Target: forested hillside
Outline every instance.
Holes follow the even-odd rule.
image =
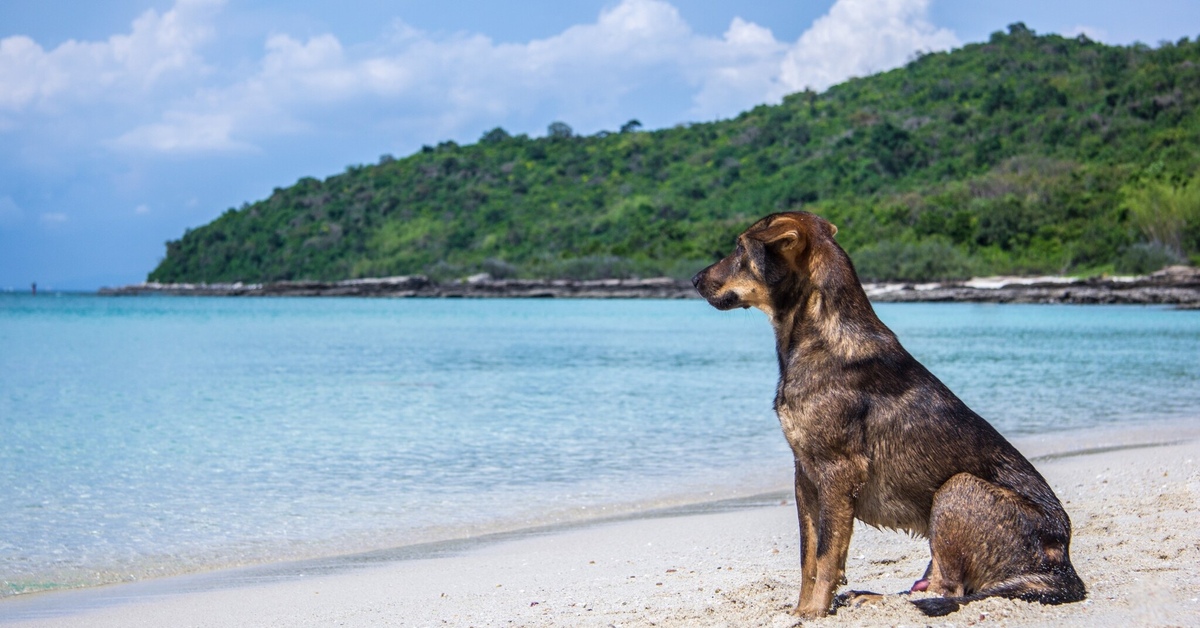
[[[983,43],[921,56],[900,69],[843,83],[822,93],[793,93],[778,106],[761,106],[729,120],[644,132],[634,120],[621,129],[581,138],[562,122],[551,124],[546,137],[513,136],[498,127],[467,147],[449,141],[397,160],[389,156],[326,179],[305,178],[168,242],[166,257],[148,279],[166,282],[264,281],[425,274],[442,280],[486,271],[497,277],[591,278],[690,274],[730,248],[733,236],[757,217],[773,211],[803,208],[831,219],[864,278],[914,280],[988,274],[1144,272],[1172,263],[1200,260],[1200,40],[1116,48],[1080,38],[1039,36],[1017,23]]]

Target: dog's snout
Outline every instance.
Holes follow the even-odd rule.
[[[695,274],[691,280],[693,286],[698,290],[703,279],[704,274],[706,269],[700,271]]]

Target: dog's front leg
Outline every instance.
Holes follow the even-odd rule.
[[[799,527],[802,577],[799,600],[792,613],[799,615],[802,609],[811,605],[817,574],[817,552],[818,538],[817,523],[819,514],[816,488],[804,473],[800,462],[797,459],[795,471],[795,493]]]
[[[850,475],[835,472],[826,477],[833,480],[817,486],[816,522],[816,547],[806,563],[815,563],[815,576],[812,583],[811,595],[805,600],[803,585],[801,602],[794,613],[805,618],[815,618],[827,615],[831,607],[835,593],[843,578],[846,557],[853,528],[854,505],[853,492],[854,483]],[[806,566],[801,570],[807,575],[810,569]]]

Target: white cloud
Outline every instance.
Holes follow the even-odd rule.
[[[17,35],[0,39],[0,110],[21,111],[32,107],[57,111],[68,105],[98,99],[134,100],[159,83],[178,80],[201,73],[206,69],[196,49],[213,35],[206,21],[223,0],[177,0],[174,8],[160,15],[155,9],[145,12],[133,22],[129,34],[114,35],[102,42],[82,42],[70,40],[48,52],[27,36]]]
[[[822,89],[849,77],[899,66],[917,50],[942,50],[958,43],[953,33],[933,27],[926,19],[929,0],[840,0],[794,43],[778,41],[768,28],[735,17],[721,38],[695,33],[672,4],[664,0],[624,0],[599,14],[595,22],[575,25],[554,36],[522,43],[498,43],[480,34],[432,35],[397,21],[384,37],[368,46],[347,47],[332,33],[301,39],[282,32],[266,37],[258,62],[214,69],[200,54],[202,44],[217,36],[210,22],[224,0],[179,0],[164,14],[148,11],[132,23],[130,33],[91,43],[70,41],[48,52],[26,37],[16,36],[0,41],[0,112],[136,99],[151,102],[104,143],[122,151],[161,153],[232,152],[255,150],[271,138],[324,131],[348,124],[358,133],[381,129],[410,136],[442,138],[528,116],[564,119],[585,129],[613,125],[633,93],[687,89],[693,104],[687,116],[702,119],[725,118],[762,102],[776,102],[786,93],[809,87]]]
[[[231,135],[235,127],[233,115],[218,113],[207,114],[171,111],[165,114],[161,122],[144,125],[125,133],[111,143],[115,147],[127,149],[142,150],[165,153],[198,152],[238,152],[255,150],[252,145],[233,139]]]
[[[334,35],[325,34],[302,41],[283,33],[267,39],[262,60],[254,75],[225,87],[198,92],[191,98],[174,104],[157,122],[145,124],[121,136],[114,144],[123,148],[155,151],[240,150],[268,136],[306,131],[342,107],[369,106],[392,109],[410,126],[447,135],[472,122],[500,119],[550,103],[572,118],[596,119],[616,107],[622,96],[647,83],[647,72],[664,72],[700,83],[703,73],[692,69],[697,46],[705,40],[693,33],[672,5],[658,0],[627,0],[600,15],[596,23],[574,26],[555,36],[520,44],[496,43],[482,35],[455,35],[440,39],[397,22],[382,51],[360,57],[349,54]],[[755,45],[752,29],[747,25],[734,33],[736,45]],[[384,120],[357,121],[353,124],[383,124]]]
[[[257,72],[236,83],[201,92],[173,104],[159,119],[123,134],[114,144],[128,150],[171,151],[241,150],[270,136],[309,131],[342,108],[362,106],[393,110],[391,124],[446,136],[472,124],[481,125],[548,107],[574,123],[597,125],[618,109],[623,97],[638,89],[652,89],[664,77],[698,88],[697,111],[704,115],[731,115],[730,101],[745,107],[762,99],[784,49],[765,28],[737,19],[722,39],[695,34],[672,5],[661,0],[626,0],[600,14],[594,23],[573,26],[554,36],[524,43],[496,43],[484,35],[460,34],[437,37],[397,22],[384,42],[367,55],[349,53],[335,36],[326,34],[302,40],[280,33],[267,39]],[[356,120],[355,124],[389,125],[388,119]]]
[[[915,52],[946,50],[959,44],[957,37],[949,30],[935,28],[926,18],[929,0],[837,0],[828,13],[814,22],[787,54],[782,66],[781,85],[788,92],[811,88],[819,91],[854,76],[862,76],[900,66]]]
[[[67,222],[68,217],[65,213],[59,212],[46,212],[41,214],[40,219],[43,225],[50,227],[54,227]]]
[[[151,209],[148,205],[143,203],[138,205],[134,208],[134,212],[139,215],[144,215],[150,213]]]
[[[776,40],[771,30],[735,17],[721,40],[701,41],[696,57],[699,62],[694,70],[701,89],[695,94],[692,115],[704,119],[727,116],[766,101],[778,88],[780,59],[787,49],[787,45]]]

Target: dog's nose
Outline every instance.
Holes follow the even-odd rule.
[[[704,272],[703,270],[694,275],[691,281],[693,286],[698,290],[700,285]]]

